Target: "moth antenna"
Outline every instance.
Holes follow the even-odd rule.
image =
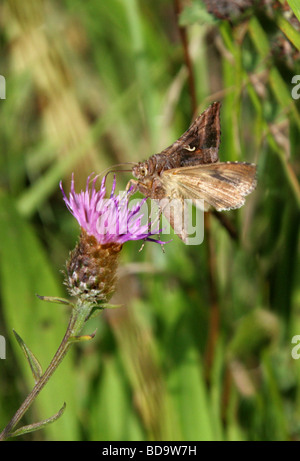
[[[116,167],[119,167],[129,165],[137,165],[137,162],[123,162],[125,163],[116,164],[109,167],[103,170],[92,179],[91,180],[91,181],[97,179],[101,177],[107,176],[109,173],[120,172],[131,172],[131,169],[116,169]]]
[[[122,172],[130,172],[133,170],[129,169],[113,169],[115,170],[108,171],[106,174],[106,176],[111,173]]]
[[[122,163],[113,165],[105,169],[96,176],[102,176],[107,172],[112,172],[116,167],[120,167],[130,165],[137,165],[137,162],[124,162]],[[118,171],[123,171],[121,170],[115,170]],[[127,171],[129,170],[124,170]]]

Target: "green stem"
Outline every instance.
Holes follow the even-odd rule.
[[[73,342],[69,340],[81,331],[91,312],[93,306],[86,304],[85,305],[79,304],[73,308],[71,317],[65,334],[58,349],[55,354],[44,374],[43,374],[10,421],[0,434],[0,441],[3,441],[9,437],[12,431],[29,408],[55,371],[65,356]]]

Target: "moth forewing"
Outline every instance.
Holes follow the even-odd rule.
[[[185,133],[184,133],[172,144],[160,152],[160,156],[172,157],[175,153],[178,157],[179,164],[173,166],[175,167],[191,165],[191,161],[194,164],[200,164],[213,163],[219,161],[218,153],[220,142],[221,131],[220,124],[220,102],[213,102],[202,114],[197,117]]]
[[[170,197],[189,198],[193,200],[202,199],[205,201],[204,210],[206,211],[212,206],[218,211],[240,208],[245,203],[245,196],[251,193],[256,186],[256,168],[255,164],[235,162],[222,162],[214,164],[179,168],[165,171],[160,177],[167,193]]]

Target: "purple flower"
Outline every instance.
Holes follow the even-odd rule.
[[[60,186],[64,200],[69,210],[77,220],[80,226],[84,229],[87,234],[95,237],[99,244],[103,245],[111,243],[115,243],[122,244],[127,241],[132,240],[151,240],[161,244],[166,243],[161,241],[152,239],[151,236],[159,233],[158,227],[154,232],[150,232],[148,223],[142,225],[143,213],[140,211],[146,199],[141,200],[130,210],[128,206],[128,199],[129,191],[123,195],[115,195],[116,179],[114,177],[110,198],[106,199],[106,186],[105,188],[106,176],[102,180],[100,189],[96,190],[95,186],[97,178],[96,176],[90,187],[90,175],[87,180],[86,190],[79,193],[75,193],[74,182],[74,176],[72,175],[71,187],[70,194],[68,199],[62,187],[61,181]]]

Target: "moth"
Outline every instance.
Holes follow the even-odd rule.
[[[245,203],[245,197],[256,188],[256,164],[241,162],[220,162],[218,154],[220,143],[220,102],[214,102],[199,116],[195,120],[185,133],[176,141],[161,152],[152,156],[146,161],[137,163],[132,169],[132,174],[136,179],[131,179],[128,184],[133,193],[139,191],[144,195],[161,203],[165,203],[161,210],[168,220],[176,233],[185,241],[186,239],[185,230],[176,226],[176,206],[168,207],[167,201],[161,199],[177,199],[180,205],[187,198],[199,207],[199,200],[205,212],[212,208],[218,211],[230,210],[239,208]],[[182,213],[182,208],[178,206],[178,213]]]

